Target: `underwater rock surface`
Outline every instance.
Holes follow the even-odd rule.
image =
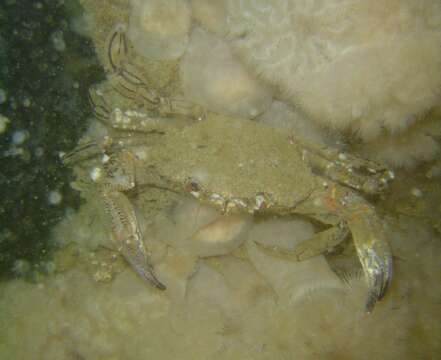
[[[83,145],[91,141],[102,142],[106,135],[114,136],[116,150],[129,150],[145,164],[135,172],[136,189],[124,192],[139,222],[139,231],[148,248],[155,274],[168,288],[160,292],[141,279],[127,263],[111,238],[112,225],[105,215],[94,170],[104,170],[112,153],[98,148],[96,156],[72,165],[77,178],[72,184],[85,200],[77,212],[69,210],[52,232],[52,242],[59,247],[52,262],[46,264],[48,275],[35,278],[33,283],[18,279],[0,283],[0,358],[56,360],[89,359],[181,359],[202,360],[249,359],[256,360],[279,359],[436,359],[441,352],[441,288],[439,278],[441,271],[441,193],[439,187],[440,163],[410,172],[397,171],[390,192],[373,199],[386,226],[387,237],[394,253],[394,277],[391,288],[370,314],[366,314],[364,306],[367,288],[352,240],[348,239],[325,254],[300,262],[294,262],[264,253],[257,244],[276,245],[290,250],[324,228],[320,225],[288,215],[278,216],[263,214],[254,218],[222,215],[219,211],[160,186],[161,180],[153,170],[155,154],[170,175],[181,165],[190,170],[192,158],[180,155],[181,149],[197,149],[200,157],[216,160],[191,173],[197,180],[230,183],[235,190],[264,182],[263,191],[287,183],[288,189],[306,174],[306,170],[289,172],[290,176],[276,176],[278,164],[272,162],[263,175],[234,168],[230,159],[259,163],[261,152],[275,154],[283,148],[286,155],[285,170],[294,163],[291,150],[294,135],[322,144],[340,145],[338,136],[332,136],[310,120],[300,104],[289,105],[281,98],[264,104],[265,111],[256,120],[233,121],[232,133],[221,131],[224,117],[209,112],[193,119],[166,117],[140,95],[159,94],[163,99],[182,100],[183,86],[179,68],[182,58],[164,61],[148,59],[138,54],[129,41],[128,55],[122,62],[143,84],[138,87],[128,82],[118,82],[117,69],[91,91],[100,122],[93,120],[81,140]],[[131,1],[126,0],[81,0],[86,12],[75,20],[76,32],[81,24],[92,39],[101,62],[110,70],[108,41],[113,29],[129,22]],[[226,2],[207,1],[204,6],[198,1],[191,1],[193,20],[215,35],[224,34]],[[148,123],[149,115],[160,131],[123,131],[113,129],[105,122],[115,120],[115,114],[106,117],[107,104],[120,107],[119,114],[139,116]],[[272,148],[263,146],[262,136],[243,136],[242,131],[257,125],[252,121],[260,121],[275,127],[264,133],[264,137],[277,136],[283,145]],[[0,118],[0,135],[17,144],[28,144],[30,138],[26,132],[9,136],[13,118]],[[305,9],[305,18],[321,7],[327,15],[326,1],[296,1],[296,7]],[[424,118],[402,130],[403,134],[421,125],[421,135],[433,128]],[[378,5],[378,11],[395,11],[394,5],[407,7],[409,3],[387,1],[392,7],[384,10],[384,3],[369,2],[367,6]],[[194,122],[205,131],[197,141],[186,132]],[[127,178],[128,163],[120,163],[115,170],[114,178]],[[164,147],[165,136],[160,125],[173,127],[176,135]],[[51,38],[59,52],[63,49],[63,38],[58,32]],[[235,4],[252,7],[259,2],[242,0]],[[198,191],[198,182],[187,184],[186,190]],[[208,156],[211,149],[231,159]],[[49,192],[52,203],[61,201],[57,193]],[[228,104],[238,99],[233,96],[221,106],[228,111]],[[288,1],[267,1],[271,5],[283,6]],[[217,115],[219,119],[216,127],[208,120]],[[27,263],[17,263],[17,268],[28,269]],[[260,20],[264,23],[267,19],[263,7]],[[256,170],[263,167],[246,165],[246,169]],[[266,88],[257,75],[255,83]],[[0,93],[0,102],[10,94]],[[349,138],[341,134],[343,144]],[[110,53],[116,56],[117,48]]]
[[[150,288],[127,266],[117,271],[113,281],[95,282],[85,264],[95,258],[78,256],[71,266],[33,285],[19,280],[0,285],[0,323],[8,325],[0,327],[0,354],[3,358],[59,360],[77,358],[96,359],[113,358],[144,359],[148,357],[167,359],[262,359],[290,357],[332,359],[348,358],[353,359],[411,359],[423,357],[436,358],[441,345],[439,317],[441,313],[439,277],[441,260],[441,241],[426,226],[403,216],[390,229],[390,240],[398,259],[393,289],[369,316],[364,313],[363,304],[366,288],[363,278],[351,276],[346,282],[336,279],[322,258],[312,259],[310,263],[298,264],[302,270],[284,266],[284,262],[259,253],[252,241],[248,241],[245,252],[200,261],[194,272],[185,283],[185,295],[175,286],[175,291],[164,293]],[[268,236],[288,245],[296,235],[299,240],[311,233],[311,226],[304,222],[291,221],[281,225],[270,221],[251,228],[249,238]],[[79,224],[93,232],[100,231],[99,222],[90,225],[88,213],[79,214],[74,222],[67,220],[62,226],[72,229],[68,241],[75,241]],[[185,270],[184,256],[169,269]],[[279,277],[275,274],[281,269],[286,274]],[[321,262],[321,271],[317,272],[317,262]],[[304,291],[303,285],[311,287]]]

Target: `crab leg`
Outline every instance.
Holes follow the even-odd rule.
[[[145,247],[133,205],[124,192],[133,189],[135,186],[134,155],[128,151],[123,151],[105,161],[104,168],[107,174],[106,178],[102,180],[98,180],[98,189],[104,204],[105,211],[109,217],[112,229],[112,234],[118,245],[120,251],[126,260],[142,278],[148,281],[153,285],[162,290],[166,288],[156,277],[153,271],[153,267],[149,262],[149,253]]]
[[[144,244],[134,207],[125,193],[135,187],[134,160],[134,155],[128,151],[123,151],[114,156],[107,157],[103,167],[99,169],[98,174],[93,180],[96,182],[98,192],[112,229],[112,235],[117,245],[119,250],[126,260],[141,277],[146,280],[159,289],[163,290],[166,288],[156,277],[154,273],[153,268],[149,261],[149,253]],[[68,164],[73,162],[84,153],[88,153],[91,149],[98,153],[99,147],[96,143],[88,143],[71,153],[63,157],[63,161]]]
[[[302,261],[322,254],[330,250],[344,240],[348,234],[348,227],[344,224],[338,224],[316,234],[311,238],[304,241],[299,244],[292,250],[281,249],[270,245],[262,244],[258,242],[255,242],[258,247],[264,252],[271,256],[281,258],[285,260]]]
[[[113,71],[119,70],[119,61],[115,60],[115,51],[117,57],[123,57],[127,56],[128,50],[127,42],[125,36],[124,37],[125,27],[120,23],[115,29],[111,36],[109,40],[107,51],[107,55],[109,63]]]
[[[168,97],[162,96],[156,91],[150,88],[147,82],[142,76],[137,74],[137,68],[127,60],[129,56],[128,47],[128,42],[125,34],[126,30],[125,26],[120,25],[115,28],[115,31],[110,38],[107,51],[108,59],[112,72],[115,76],[116,84],[113,89],[124,97],[139,104],[143,108],[149,110],[156,111],[160,117],[179,116],[200,119],[205,116],[205,112],[202,107],[188,100],[181,96],[173,97]]]
[[[372,161],[365,159],[327,147],[311,143],[304,140],[295,139],[296,144],[300,145],[298,150],[301,150],[302,159],[318,172],[331,180],[368,194],[376,194],[380,193],[386,189],[389,183],[394,177],[394,173],[383,166]]]
[[[336,183],[332,183],[326,187],[312,193],[309,198],[294,208],[293,212],[324,220],[336,216],[343,220],[341,229],[334,227],[316,235],[312,238],[311,243],[307,240],[292,251],[269,247],[258,244],[266,252],[279,257],[297,260],[302,260],[325,251],[345,237],[345,222],[351,232],[358,256],[362,266],[368,285],[368,294],[365,306],[366,312],[371,313],[377,301],[382,299],[391,283],[393,263],[391,251],[387,242],[382,223],[372,206],[367,203],[360,195],[350,189],[341,186]]]
[[[141,277],[146,280],[159,289],[164,290],[166,287],[158,280],[154,274],[152,265],[148,262],[148,253],[143,242],[135,212],[132,205],[126,195],[122,193],[106,187],[103,187],[100,192],[102,200],[104,204],[104,208],[110,219],[112,228],[112,234],[118,245],[118,249],[122,254],[126,260]]]
[[[169,131],[175,128],[184,126],[188,124],[188,120],[175,118],[166,119],[159,117],[153,117],[143,112],[131,110],[125,111],[115,107],[109,119],[109,124],[112,129],[119,130],[140,132],[147,133],[152,132],[161,133]]]
[[[323,190],[309,199],[310,206],[316,207],[316,211],[325,213],[328,212],[338,215],[346,221],[351,232],[358,256],[362,266],[368,285],[368,294],[365,308],[368,313],[372,311],[377,301],[382,299],[390,285],[392,277],[392,270],[393,266],[391,250],[386,239],[384,228],[382,222],[371,205],[367,203],[365,199],[352,190],[334,183]]]
[[[368,296],[366,304],[366,310],[369,314],[373,309],[375,303],[383,298],[391,283],[393,266],[391,250],[385,239],[383,225],[371,206],[365,205],[355,205],[354,212],[348,216],[348,224],[353,236],[355,246],[367,280],[369,288]]]

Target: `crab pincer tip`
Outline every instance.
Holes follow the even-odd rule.
[[[366,303],[365,308],[366,313],[371,313],[376,303],[384,297],[391,283],[392,277],[393,266],[392,265],[392,256],[388,253],[381,257],[373,251],[369,254],[371,266],[367,272],[369,287],[367,299]]]

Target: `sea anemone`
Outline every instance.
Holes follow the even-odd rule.
[[[136,51],[140,54],[148,58],[155,59],[175,59],[181,56],[185,51],[188,41],[188,35],[191,25],[191,11],[190,6],[186,0],[151,0],[147,1],[137,0],[131,0],[131,13],[129,22],[128,35]]]
[[[225,35],[227,30],[226,25],[226,5],[224,0],[191,0],[192,11],[194,19],[205,29],[213,33],[220,35]]]
[[[364,156],[384,163],[394,168],[401,168],[412,169],[421,163],[430,161],[436,159],[441,152],[441,147],[438,139],[441,138],[441,115],[439,110],[433,111],[423,119],[410,126],[404,131],[394,136],[388,135],[384,135],[370,142],[362,144],[358,147],[358,152]]]
[[[256,119],[276,129],[276,131],[286,134],[293,134],[296,139],[301,139],[324,145],[335,146],[338,141],[337,136],[309,119],[298,109],[278,100],[274,100],[269,108],[261,115]]]
[[[180,70],[185,95],[189,99],[205,107],[209,110],[222,114],[240,116],[246,118],[254,118],[263,112],[271,103],[271,93],[258,82],[233,55],[225,42],[200,28],[195,28],[192,33],[189,46],[185,55],[182,60]]]
[[[255,73],[279,88],[283,98],[296,105],[311,119],[336,130],[350,130],[365,140],[371,140],[379,136],[385,128],[390,134],[400,132],[418,119],[417,115],[426,111],[440,99],[441,83],[441,4],[434,0],[416,1],[410,0],[394,0],[380,1],[358,0],[343,3],[339,0],[315,1],[280,0],[269,3],[265,0],[253,0],[245,1],[227,0],[227,21],[231,43],[236,51]]]

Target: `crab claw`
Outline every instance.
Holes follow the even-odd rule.
[[[134,186],[131,174],[125,179],[124,173],[121,169],[118,179],[121,181],[119,183],[111,182],[112,178],[101,184],[99,192],[112,229],[112,235],[118,246],[119,250],[126,260],[139,275],[161,291],[167,288],[156,277],[154,273],[153,268],[149,261],[149,254],[144,244],[134,208],[127,196],[121,190],[126,190]]]
[[[320,195],[326,200],[318,204],[324,203],[327,211],[336,214],[346,221],[348,227],[352,234],[353,241],[368,285],[368,294],[365,306],[366,313],[371,313],[376,303],[384,297],[391,283],[393,268],[392,252],[386,239],[384,224],[377,214],[374,207],[356,192],[344,187],[335,184],[329,187],[328,192]]]
[[[348,223],[350,229],[352,233],[358,256],[362,266],[368,285],[368,294],[365,306],[366,313],[371,313],[377,301],[381,300],[384,296],[390,285],[392,279],[393,265],[391,250],[385,238],[382,224],[373,210],[369,208],[351,219]]]
[[[165,290],[166,286],[159,281],[156,277],[154,273],[153,268],[145,255],[145,248],[135,241],[127,240],[120,250],[126,260],[138,274],[143,279],[148,281],[152,285],[161,290]]]
[[[363,268],[368,284],[368,294],[365,308],[367,313],[371,313],[377,301],[383,298],[390,284],[392,276],[392,258],[389,251],[385,251],[384,246],[377,249],[373,247],[360,248],[362,249],[357,248],[357,252]]]

